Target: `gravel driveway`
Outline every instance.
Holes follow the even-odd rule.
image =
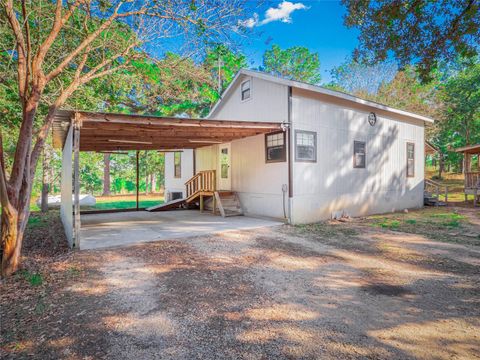
[[[333,242],[328,236],[314,236],[286,226],[151,243],[121,249],[79,252],[75,261],[82,264],[86,275],[62,291],[62,304],[48,326],[56,328],[43,338],[24,352],[46,358],[87,359],[304,359],[396,358],[480,359],[480,247],[434,242],[416,235],[360,228],[345,223]]]

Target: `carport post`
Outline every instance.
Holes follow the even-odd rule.
[[[79,162],[80,134],[81,121],[78,113],[75,113],[73,120],[73,187],[74,197],[73,206],[73,210],[74,216],[73,223],[74,227],[73,232],[73,248],[80,249],[80,205],[79,201],[80,189]]]
[[[139,150],[137,150],[136,153],[136,210],[139,211]]]

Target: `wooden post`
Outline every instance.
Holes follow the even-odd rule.
[[[79,158],[80,136],[80,130],[81,124],[79,114],[75,113],[73,121],[73,151],[74,155],[73,164],[74,182],[73,180],[74,200],[74,227],[73,242],[72,247],[79,249],[80,247],[80,225],[81,227],[79,196],[80,192],[79,171]]]
[[[216,200],[215,191],[212,197],[212,207],[213,205],[212,212],[214,216],[216,213]]]
[[[203,194],[201,194],[200,197],[200,212],[203,213],[204,207],[204,201]]]
[[[136,211],[140,210],[139,209],[139,150],[137,150],[136,153]]]

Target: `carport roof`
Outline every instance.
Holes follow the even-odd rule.
[[[245,121],[195,119],[189,118],[161,117],[155,116],[92,112],[69,110],[56,110],[53,126],[53,141],[54,147],[59,148],[63,146],[69,127],[75,119],[80,126],[80,151],[165,150],[196,148],[261,134],[281,130],[281,123]]]

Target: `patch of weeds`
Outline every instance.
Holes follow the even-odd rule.
[[[407,224],[414,225],[418,222],[414,219],[408,219],[405,221]]]
[[[74,266],[70,266],[67,270],[68,274],[73,277],[76,277],[80,275],[80,269],[78,267]]]
[[[28,220],[28,226],[31,228],[36,228],[41,227],[47,224],[47,222],[44,218],[37,216],[30,216]]]
[[[400,221],[397,220],[384,218],[383,221],[380,222],[375,225],[392,230],[398,230],[400,225]]]
[[[442,223],[442,225],[447,227],[454,228],[458,228],[460,226],[460,222],[457,220],[453,220],[449,221]]]
[[[41,274],[36,272],[34,273],[30,272],[27,270],[23,270],[21,273],[21,274],[25,280],[29,282],[31,286],[37,286],[42,285],[43,281],[42,275]]]
[[[358,235],[358,231],[354,229],[341,224],[330,224],[327,222],[319,222],[319,223],[296,225],[296,228],[302,233],[312,233],[317,234],[323,236],[334,237],[339,235],[348,236],[346,237],[354,236]]]
[[[439,213],[431,214],[430,217],[435,218],[445,219],[452,220],[462,220],[466,218],[465,216],[454,212],[450,212],[452,213]]]
[[[47,306],[46,305],[42,298],[40,298],[37,303],[34,310],[37,315],[41,315],[45,311]]]

